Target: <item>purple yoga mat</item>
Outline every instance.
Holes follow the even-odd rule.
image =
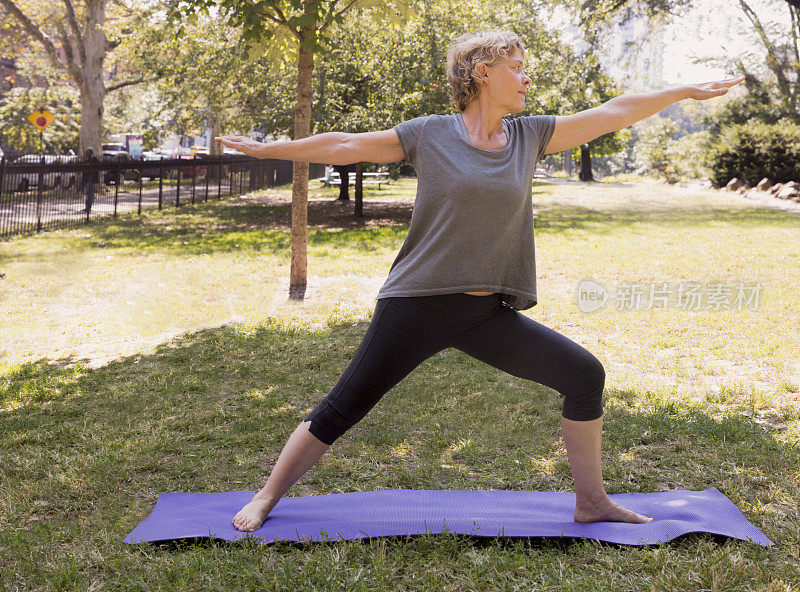
[[[677,490],[663,492],[609,494],[612,500],[638,513],[653,517],[653,523],[631,524],[615,522],[578,523],[573,520],[575,493],[495,490],[384,490],[282,498],[260,528],[250,533],[240,532],[232,524],[233,517],[255,494],[250,491],[207,493],[161,493],[153,511],[123,541],[127,543],[146,542],[210,536],[231,541],[251,536],[268,542],[309,540],[316,541],[333,541],[384,536],[448,532],[485,537],[551,537],[586,538],[615,543],[640,546],[668,541],[689,532],[706,532],[754,542],[768,547],[775,545],[750,522],[728,498],[713,486],[703,491]]]

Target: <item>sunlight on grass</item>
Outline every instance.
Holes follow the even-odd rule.
[[[608,493],[718,488],[778,545],[771,549],[697,533],[655,548],[617,548],[588,541],[489,539],[480,544],[464,537],[428,536],[294,546],[212,541],[129,547],[121,539],[151,511],[160,491],[254,491],[263,485],[291,431],[334,385],[352,359],[370,321],[376,295],[408,231],[416,187],[414,179],[402,179],[379,190],[367,189],[362,222],[353,220],[353,206],[334,203],[339,190],[310,186],[307,289],[303,302],[289,301],[291,188],[286,186],[173,210],[151,212],[0,242],[0,344],[0,571],[9,589],[371,589],[537,589],[594,590],[600,580],[609,588],[644,590],[785,590],[796,574],[800,488],[800,295],[796,285],[800,263],[800,213],[758,206],[728,193],[624,180],[594,184],[539,180],[533,187],[539,304],[524,313],[589,349],[606,367],[603,478]],[[432,356],[401,381],[288,492],[289,497],[381,489],[493,489],[573,491],[572,475],[560,432],[561,394],[541,385],[509,376],[452,348]],[[757,308],[736,310],[624,309],[611,303],[591,314],[579,309],[575,291],[588,278],[615,294],[628,284],[757,281],[765,288]]]

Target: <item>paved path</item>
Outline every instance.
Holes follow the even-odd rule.
[[[51,228],[59,226],[66,222],[86,219],[86,214],[81,212],[85,207],[85,199],[83,195],[73,191],[61,194],[45,193],[38,213],[35,189],[24,197],[18,193],[4,194],[0,203],[0,237],[35,229],[40,218],[43,228]],[[115,186],[98,184],[99,191],[96,193],[90,216],[93,219],[99,217],[110,216],[114,214]],[[116,208],[117,214],[137,211],[139,206],[138,183],[125,183],[120,188]],[[141,201],[142,209],[158,207],[158,187],[142,190]],[[175,207],[176,188],[172,186],[164,186],[162,192],[162,208]],[[191,203],[192,190],[191,186],[181,186],[180,199],[181,206]],[[195,202],[205,201],[205,183],[196,185],[194,192]],[[210,182],[208,190],[208,200],[216,199],[218,194],[218,185]],[[221,185],[221,195],[225,198],[229,193],[229,183],[226,179]],[[234,191],[238,191],[239,185],[234,181]],[[247,188],[247,182],[243,179],[242,187]]]

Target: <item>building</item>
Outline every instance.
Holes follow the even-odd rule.
[[[640,15],[633,15],[623,24],[615,24],[608,26],[601,34],[602,51],[598,51],[598,59],[608,75],[617,82],[625,92],[645,92],[664,88],[664,55],[666,47],[665,40],[666,24]]]

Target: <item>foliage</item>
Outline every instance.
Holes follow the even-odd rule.
[[[15,152],[26,153],[38,153],[40,149],[40,131],[26,118],[40,106],[46,106],[53,114],[56,119],[41,132],[42,150],[50,154],[67,152],[70,148],[77,153],[78,147],[80,114],[79,103],[79,91],[69,86],[53,86],[46,88],[37,87],[25,88],[13,88],[0,98],[0,143],[11,155]]]
[[[685,181],[710,177],[710,171],[707,164],[707,154],[711,136],[709,130],[702,130],[697,132],[679,137],[678,139],[669,141],[666,148],[666,166],[663,174],[669,182]]]
[[[719,111],[703,119],[714,137],[718,136],[723,128],[735,124],[743,124],[753,121],[758,121],[769,124],[775,124],[783,117],[800,124],[800,113],[786,112],[774,83],[760,81],[753,76],[747,75],[744,84],[746,92],[740,96],[727,101]]]
[[[637,167],[643,166],[663,174],[666,170],[669,158],[667,150],[667,146],[678,130],[677,124],[668,118],[660,117],[648,125],[643,127],[639,134],[639,141],[636,147],[636,163]]]
[[[151,82],[136,86],[122,88],[106,97],[105,106],[104,123],[106,138],[112,134],[137,133],[142,135],[142,145],[144,150],[153,150],[161,145],[167,132],[176,130],[176,113],[158,83]]]
[[[454,112],[455,108],[450,102],[445,69],[447,44],[463,32],[493,27],[507,28],[517,33],[523,41],[527,55],[526,71],[532,79],[526,107],[520,115],[557,114],[591,108],[615,96],[618,91],[592,55],[577,56],[540,19],[537,4],[529,1],[463,2],[442,0],[424,3],[402,28],[393,29],[377,24],[364,14],[371,8],[355,9],[354,18],[341,25],[333,26],[331,31],[332,49],[319,64],[315,90],[314,116],[315,132],[334,130],[358,132],[386,128],[403,120],[428,114]],[[595,154],[616,153],[630,134],[624,131],[617,134],[609,134],[592,142],[591,147]]]
[[[713,138],[717,138],[727,126],[758,121],[768,124],[775,124],[780,120],[787,120],[800,125],[800,39],[800,4],[795,0],[766,0],[766,9],[759,14],[744,0],[739,0],[738,4],[749,23],[748,27],[739,31],[740,35],[753,39],[752,47],[761,46],[758,51],[749,50],[740,55],[709,56],[700,62],[724,66],[745,76],[742,95],[728,101],[716,114],[706,117],[705,122],[709,127]]]
[[[744,124],[734,124],[723,128],[719,136],[713,140],[708,155],[708,164],[711,171],[711,180],[721,187],[734,177],[755,186],[764,176],[775,182],[784,182],[800,179],[800,125],[785,119],[775,124],[768,124],[761,122],[752,122]]]

